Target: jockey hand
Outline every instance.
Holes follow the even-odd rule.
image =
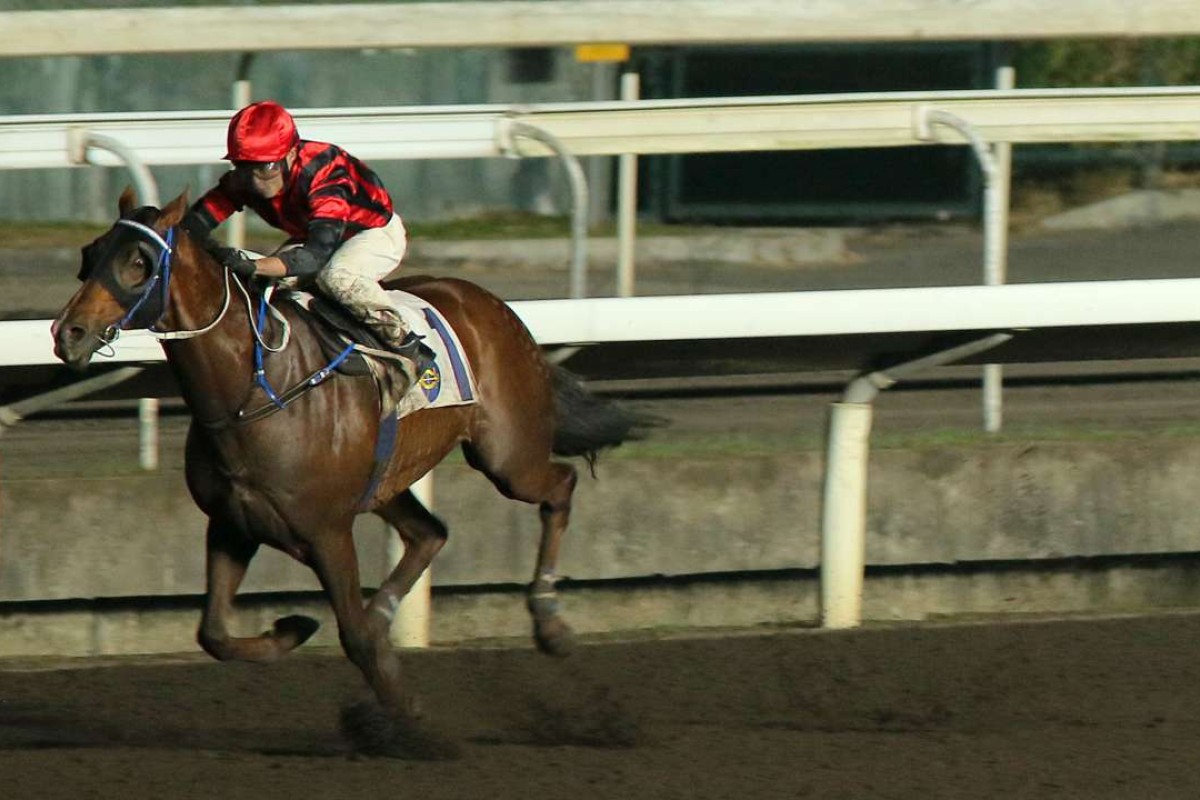
[[[254,277],[256,273],[256,264],[255,260],[247,256],[240,250],[236,248],[221,248],[217,254],[218,260],[236,275],[244,279],[249,279]]]

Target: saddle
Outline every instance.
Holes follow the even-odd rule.
[[[422,299],[403,291],[388,291],[389,297],[410,331],[418,337],[422,364],[414,385],[401,375],[401,357],[370,330],[332,301],[315,294],[292,290],[288,297],[313,316],[318,324],[314,326],[323,352],[330,362],[332,371],[351,376],[372,375],[380,392],[381,408],[385,414],[394,409],[402,416],[422,408],[473,403],[475,399],[473,375],[456,335],[439,312]]]
[[[372,349],[382,351],[386,349],[381,340],[366,326],[349,316],[337,305],[314,294],[307,306],[307,310],[315,317],[318,323],[315,327],[322,350],[331,361],[337,358],[350,343],[363,344]],[[360,350],[356,349],[339,363],[335,371],[351,376],[360,376],[372,374],[372,370],[367,358]]]

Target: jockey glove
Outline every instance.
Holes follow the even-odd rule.
[[[221,264],[243,279],[253,278],[256,273],[255,261],[237,248],[221,248],[214,253]]]

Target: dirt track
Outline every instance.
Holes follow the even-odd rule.
[[[339,706],[360,692],[359,676],[339,656],[298,654],[276,666],[256,667],[189,660],[158,664],[135,660],[65,670],[0,672],[0,777],[7,798],[275,798],[397,796],[416,798],[1048,798],[1194,798],[1200,794],[1200,775],[1193,766],[1200,737],[1200,673],[1193,644],[1200,636],[1200,615],[1151,618],[869,629],[850,633],[789,632],[717,638],[591,644],[563,662],[548,659],[528,649],[461,649],[411,654],[406,662],[431,718],[463,748],[457,761],[419,762],[351,757],[335,731]]]

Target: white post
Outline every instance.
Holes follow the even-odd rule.
[[[618,156],[617,238],[618,242],[617,283],[616,291],[618,297],[630,297],[634,295],[635,272],[634,252],[635,248],[637,201],[637,154],[627,153]],[[637,72],[628,71],[621,74],[621,101],[636,101],[640,95],[640,80]]]
[[[1003,141],[992,143],[992,150],[994,165],[994,173],[992,181],[992,203],[993,207],[991,236],[993,245],[994,278],[998,284],[1006,283],[1010,206],[1012,147],[1010,142]],[[997,69],[996,82],[997,90],[1005,91],[1015,89],[1015,70],[1010,66],[1003,66]]]
[[[540,142],[556,154],[565,168],[572,196],[571,253],[568,296],[573,299],[584,298],[587,293],[587,250],[589,190],[585,173],[579,161],[562,143],[556,136],[534,125],[519,122],[513,123],[502,120],[500,126],[501,149],[506,155],[517,152],[514,142],[517,137],[527,137]]]
[[[1006,281],[1009,219],[1012,145],[1008,142],[992,143],[993,172],[985,188],[985,281],[986,285],[1003,285]],[[997,363],[984,365],[982,381],[984,429],[989,433],[1000,432],[1003,422],[1003,367]],[[1015,71],[1010,65],[997,68],[996,85],[997,90],[1009,90],[1015,87]]]
[[[820,566],[820,623],[824,628],[853,628],[861,624],[865,555],[867,470],[873,407],[868,403],[840,402],[832,405],[822,515]]]
[[[157,398],[140,398],[139,403],[139,462],[142,469],[148,471],[156,470],[159,462],[159,433],[158,422],[159,402]]]
[[[235,212],[226,222],[226,242],[228,246],[241,249],[245,249],[245,231],[246,221],[245,212]],[[250,103],[251,93],[251,84],[249,80],[240,75],[232,87],[232,103],[234,109],[241,109]],[[249,60],[243,58],[241,70],[246,70],[249,66]]]
[[[399,647],[424,648],[429,646],[431,621],[431,567],[423,573],[399,606],[390,631],[390,642]],[[416,498],[428,509],[432,511],[433,494],[432,471],[424,476],[411,487]],[[398,563],[403,552],[403,545],[395,531],[388,527],[387,531],[387,558],[389,572]]]
[[[1005,283],[1008,217],[1008,173],[999,174],[996,148],[983,140],[969,122],[953,114],[936,109],[917,106],[917,137],[923,139],[934,139],[933,127],[937,125],[949,126],[963,135],[971,146],[979,164],[984,178],[984,224],[983,283],[992,287]],[[989,433],[999,432],[1002,419],[1002,371],[999,365],[985,365],[982,387],[984,428]]]

